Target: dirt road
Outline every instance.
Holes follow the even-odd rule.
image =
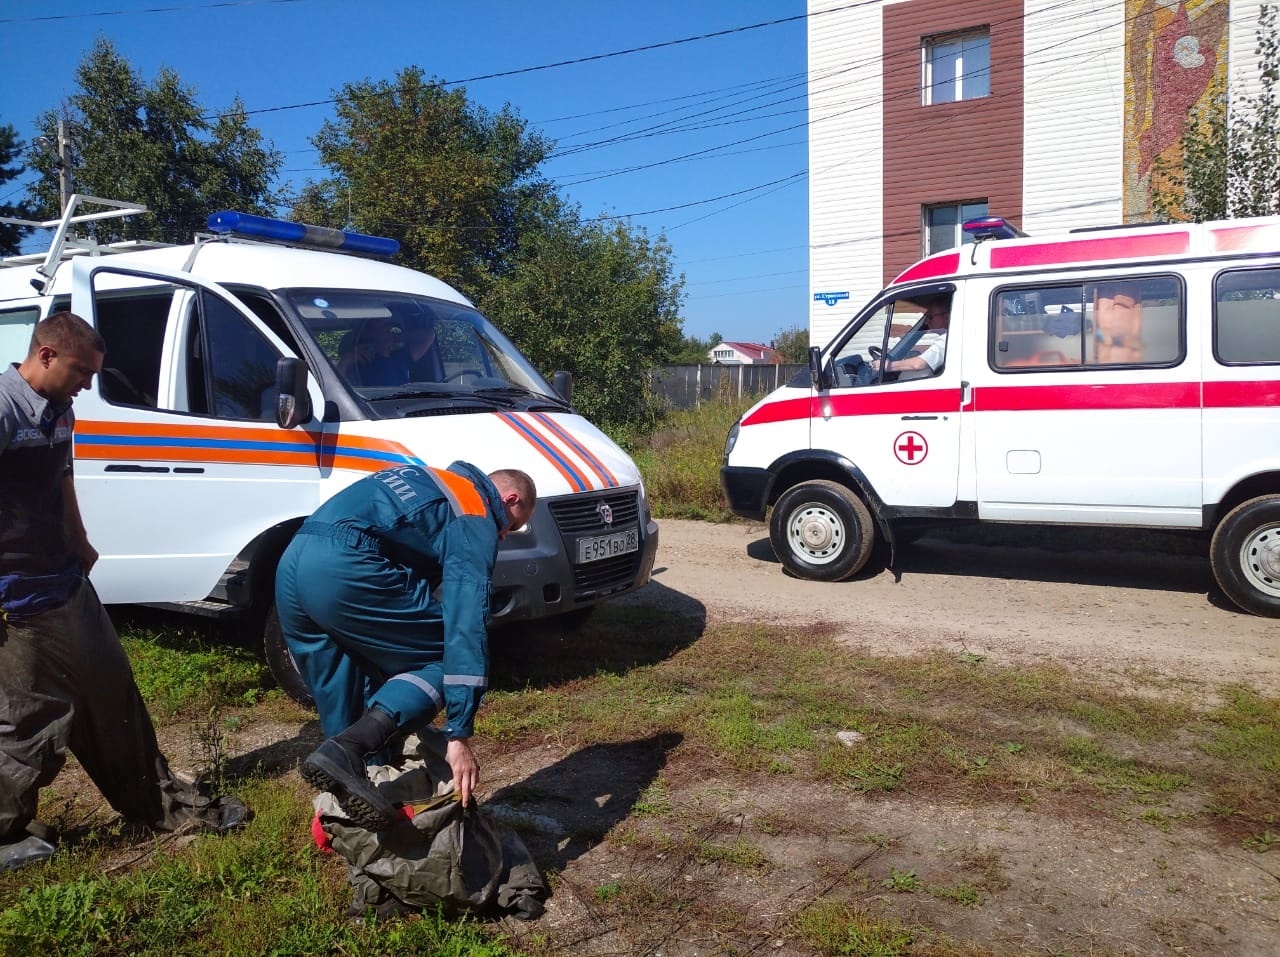
[[[847,641],[885,652],[941,647],[986,655],[995,660],[1047,659],[1118,674],[1137,668],[1214,685],[1244,679],[1266,694],[1280,693],[1280,622],[1239,613],[1216,588],[1201,543],[1128,532],[1016,531],[976,534],[927,537],[901,550],[891,569],[876,561],[855,580],[832,585],[788,578],[773,554],[766,525],[663,520],[653,583],[627,600],[699,611],[716,620],[841,622]]]

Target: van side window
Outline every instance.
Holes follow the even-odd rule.
[[[1067,371],[1106,366],[1166,366],[1178,363],[1183,357],[1181,281],[1171,276],[1110,279],[1049,286],[1003,288],[993,295],[991,366],[997,370],[1058,369]]]
[[[226,303],[216,297],[200,291],[199,321],[189,325],[187,368],[188,411],[234,419],[274,420],[276,399],[276,365],[280,355],[270,343]]]
[[[99,378],[99,388],[104,399],[111,404],[156,409],[165,333],[174,292],[172,286],[153,286],[145,292],[113,293],[104,291],[98,295],[95,309],[98,329],[106,345],[103,368]]]
[[[1216,359],[1225,364],[1247,364],[1280,363],[1280,269],[1273,268],[1238,270],[1221,273],[1215,279],[1214,352]]]
[[[0,356],[6,362],[21,362],[27,355],[33,330],[40,317],[40,311],[36,306],[0,311]]]

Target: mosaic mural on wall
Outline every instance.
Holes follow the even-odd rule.
[[[1124,200],[1126,221],[1144,220],[1150,217],[1152,176],[1158,157],[1168,163],[1177,163],[1181,152],[1179,142],[1189,118],[1208,98],[1211,85],[1226,74],[1229,0],[1126,0],[1125,128],[1124,139]]]

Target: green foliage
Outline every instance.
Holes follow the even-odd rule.
[[[0,195],[5,195],[8,191],[4,189],[4,185],[20,175],[23,169],[11,165],[20,154],[22,145],[18,139],[17,132],[13,125],[0,125]],[[26,227],[0,223],[0,256],[15,254],[19,251],[22,237],[30,230]],[[31,218],[31,211],[25,208],[25,205],[0,202],[0,216],[8,216],[20,218]]]
[[[757,401],[756,396],[738,400],[703,404],[696,409],[670,411],[662,424],[641,446],[631,451],[643,476],[651,507],[657,517],[725,521],[732,517],[726,506],[719,473],[728,432],[744,411]]]
[[[555,223],[522,235],[518,257],[510,274],[497,278],[480,304],[541,371],[566,369],[574,374],[574,407],[625,445],[650,432],[660,419],[661,405],[648,386],[649,370],[667,360],[680,344],[679,304],[683,280],[673,277],[670,248],[663,238],[652,242],[645,232],[617,222],[608,225],[578,223],[568,211]]]
[[[65,119],[74,191],[103,197],[145,203],[149,215],[99,221],[95,230],[99,240],[140,239],[187,243],[195,231],[205,229],[208,213],[226,208],[268,214],[272,211],[270,184],[282,165],[282,156],[248,123],[242,102],[238,98],[211,123],[206,117],[208,110],[196,101],[194,89],[183,85],[177,73],[165,67],[151,84],[141,79],[108,39],[100,37],[76,69],[77,89],[58,111],[47,111],[36,120],[41,133],[56,143],[59,118]],[[56,218],[60,211],[59,174],[56,151],[31,149],[28,162],[42,177],[32,186],[32,200],[41,218]]]
[[[781,361],[786,364],[804,364],[808,362],[808,352],[810,344],[809,329],[805,326],[795,326],[781,331],[775,336],[774,347],[779,354]]]
[[[269,681],[268,671],[260,655],[247,649],[209,646],[191,638],[181,637],[177,640],[158,641],[156,635],[143,633],[138,635],[124,635],[121,640],[131,660],[136,682],[154,717],[163,718],[226,703],[252,703]]]
[[[401,263],[452,283],[486,311],[544,374],[563,369],[575,374],[574,398],[577,409],[624,443],[651,430],[661,412],[647,385],[648,370],[668,359],[680,343],[679,305],[682,281],[673,275],[669,245],[627,225],[582,222],[577,210],[564,204],[540,169],[552,146],[509,107],[493,114],[469,102],[464,89],[448,90],[413,66],[388,81],[347,84],[336,99],[336,120],[326,123],[314,141],[333,177],[309,185],[293,208],[295,219],[338,227],[347,222],[364,231],[400,240]]]
[[[1280,105],[1276,87],[1280,80],[1280,39],[1276,34],[1277,6],[1265,2],[1260,8],[1256,48],[1261,91],[1255,96],[1229,97],[1226,82],[1220,79],[1210,86],[1205,104],[1191,115],[1180,143],[1182,156],[1177,166],[1159,162],[1153,176],[1152,209],[1157,215],[1167,219],[1203,221],[1280,214]]]
[[[669,364],[684,365],[708,364],[710,350],[723,341],[723,336],[718,332],[714,332],[705,340],[692,336],[685,336],[678,348],[667,360]]]
[[[331,178],[307,185],[292,211],[299,221],[338,227],[348,222],[361,231],[394,238],[401,242],[400,262],[458,287],[475,299],[497,275],[509,272],[522,235],[554,216],[556,205],[552,186],[538,171],[551,146],[508,107],[494,114],[470,103],[463,88],[447,90],[415,65],[401,70],[391,82],[367,80],[344,85],[335,100],[335,120],[327,121],[313,139],[321,164],[331,169]]]

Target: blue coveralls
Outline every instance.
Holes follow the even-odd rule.
[[[415,730],[429,723],[443,707],[446,711],[445,733],[452,737],[469,737],[488,680],[487,620],[491,579],[499,538],[507,520],[500,493],[485,474],[466,462],[454,462],[447,471],[420,466],[397,466],[363,478],[328,500],[303,524],[283,555],[277,571],[276,598],[282,633],[305,681],[313,692],[325,737],[337,735],[375,705],[392,715],[400,730]]]

